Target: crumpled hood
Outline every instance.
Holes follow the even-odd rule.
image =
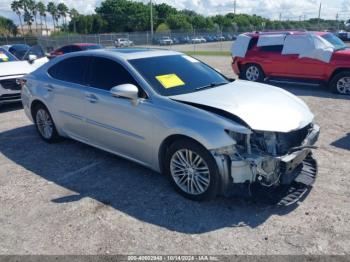
[[[27,61],[21,61],[1,62],[0,65],[0,78],[1,76],[14,75],[23,75],[28,74],[35,70],[45,63],[49,60],[45,57],[36,60],[31,64]]]
[[[254,130],[284,132],[288,132],[302,128],[311,122],[314,117],[306,104],[300,99],[288,92],[273,86],[241,80],[237,80],[229,84],[188,94],[177,95],[170,97],[174,100],[203,105],[226,111],[238,117],[248,124]]]

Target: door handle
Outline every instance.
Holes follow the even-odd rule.
[[[98,101],[98,97],[92,94],[87,94],[86,96],[86,100],[87,100],[91,103],[96,103]]]
[[[44,85],[44,86],[48,92],[51,92],[55,89],[53,85],[49,84],[48,84]]]

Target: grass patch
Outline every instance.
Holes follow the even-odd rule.
[[[197,55],[200,56],[231,56],[231,53],[228,51],[184,51],[185,54],[193,56]]]

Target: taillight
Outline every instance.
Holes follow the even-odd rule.
[[[237,57],[233,57],[232,60],[232,64],[235,64],[237,60]]]

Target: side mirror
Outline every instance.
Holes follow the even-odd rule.
[[[37,56],[33,54],[30,54],[28,57],[28,61],[29,63],[33,63],[37,58]]]
[[[112,95],[112,96],[117,97],[127,98],[135,101],[136,100],[139,98],[138,95],[139,90],[138,89],[135,85],[131,84],[124,84],[120,85],[113,87],[110,91]]]

